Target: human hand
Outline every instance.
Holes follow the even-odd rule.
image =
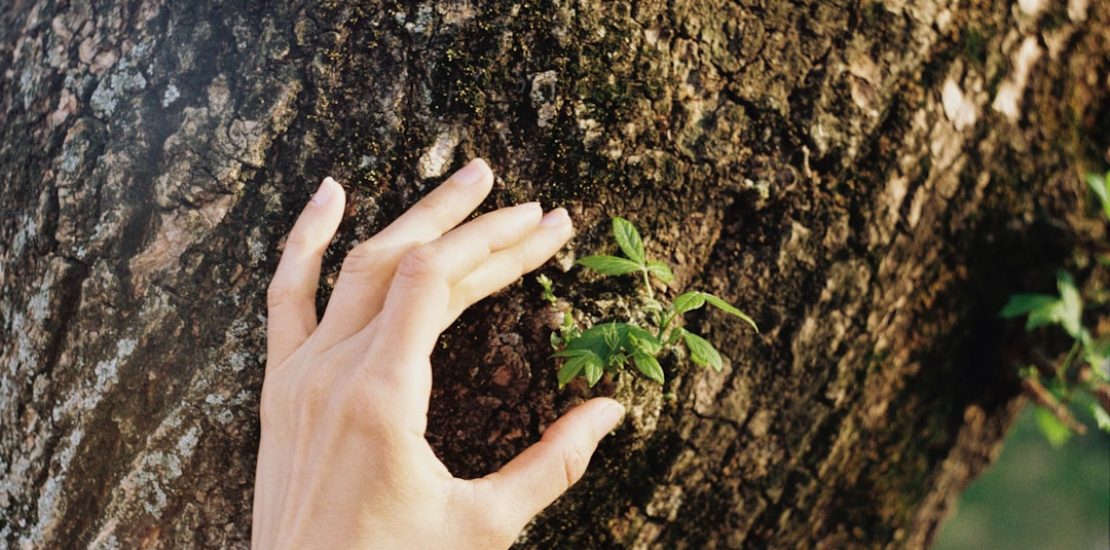
[[[440,334],[470,305],[508,285],[548,260],[572,235],[572,225],[564,208],[544,213],[537,202],[494,211],[459,226],[490,192],[494,177],[485,162],[476,158],[381,232],[348,252],[323,317],[317,327],[315,299],[322,257],[342,218],[346,195],[336,182],[327,177],[293,226],[268,293],[267,364],[260,405],[261,431],[254,498],[252,544],[255,548],[507,548],[527,522],[581,477],[599,440],[619,423],[624,408],[612,399],[595,398],[568,412],[545,431],[541,439],[495,473],[471,481],[453,477],[435,455],[424,437],[432,381],[429,357]]]

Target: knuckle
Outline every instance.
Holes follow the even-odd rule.
[[[308,250],[313,248],[309,237],[303,229],[294,226],[294,227],[287,236],[284,247],[285,251],[294,250]]]
[[[352,248],[344,259],[341,271],[354,274],[363,273],[371,273],[377,271],[382,264],[381,257],[381,248],[373,238]]]
[[[299,410],[313,417],[318,417],[333,400],[333,385],[327,369],[315,369],[311,376],[305,376],[297,385],[297,392],[296,405]]]
[[[296,295],[296,289],[290,284],[281,278],[273,278],[267,288],[267,307],[272,308],[282,306],[293,300]]]
[[[514,542],[517,532],[507,522],[504,515],[489,507],[478,509],[472,519],[472,525],[481,540],[486,542],[486,547],[507,548]]]
[[[434,275],[441,271],[440,260],[434,247],[429,244],[423,244],[415,247],[406,253],[402,258],[397,269],[397,275],[401,277],[415,279],[424,279]]]
[[[453,205],[457,202],[457,198],[448,196],[441,189],[426,196],[413,207],[421,216],[425,216],[436,219],[448,216],[453,209]]]
[[[563,460],[566,479],[566,485],[568,488],[578,481],[584,474],[589,461],[589,455],[579,444],[572,444],[565,448],[563,454]]]

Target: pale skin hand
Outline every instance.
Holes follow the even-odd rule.
[[[256,548],[508,548],[527,522],[581,477],[599,440],[618,424],[625,410],[613,400],[598,397],[574,408],[547,429],[541,439],[495,473],[471,481],[453,477],[435,455],[424,438],[432,379],[429,358],[440,333],[468,306],[510,284],[548,260],[572,236],[572,224],[563,208],[544,213],[536,202],[502,209],[462,223],[490,192],[494,177],[485,162],[477,158],[442,184],[383,231],[349,251],[319,327],[314,303],[322,256],[340,222],[345,206],[345,194],[338,183],[326,178],[293,227],[268,292],[267,365],[260,406],[261,432],[254,498],[252,544]]]

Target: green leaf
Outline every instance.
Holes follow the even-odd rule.
[[[705,304],[706,299],[703,293],[696,291],[691,291],[682,294],[675,298],[672,306],[677,314],[683,314],[687,312],[695,310],[701,307]]]
[[[1088,173],[1086,180],[1088,185],[1099,200],[1105,216],[1110,220],[1110,171],[1104,176],[1094,173]]]
[[[570,311],[564,311],[562,325],[560,330],[567,330],[575,328],[575,322],[573,316]]]
[[[1091,410],[1099,429],[1110,434],[1110,414],[1097,403],[1091,403]]]
[[[584,367],[587,360],[586,357],[587,353],[572,355],[561,355],[568,358],[557,374],[558,383],[560,388],[564,387],[567,383],[580,373]]]
[[[642,328],[634,325],[627,325],[628,336],[629,342],[634,351],[641,351],[651,355],[654,355],[660,352],[662,347],[662,342],[654,335]]]
[[[559,351],[550,355],[550,357],[567,358],[569,359],[591,354],[594,353],[590,350],[586,349],[564,349],[566,350]]]
[[[585,367],[585,377],[590,388],[594,387],[601,377],[603,373],[602,364],[598,361],[587,360]]]
[[[560,388],[564,387],[568,382],[585,370],[588,380],[594,369],[600,370],[601,364],[600,358],[590,350],[582,349],[569,349],[553,354],[553,357],[562,357],[567,358],[566,362],[557,374],[558,382]],[[596,376],[600,377],[600,373]]]
[[[631,355],[638,351],[653,355],[663,348],[662,343],[652,334],[644,328],[626,323],[610,322],[596,325],[583,332],[578,337],[567,342],[567,348],[559,356],[572,356],[587,350],[592,356],[591,361],[595,360],[603,369],[624,367]]]
[[[669,266],[665,263],[655,260],[648,262],[647,267],[649,274],[666,284],[673,282],[674,276]]]
[[[1062,303],[1058,298],[1050,304],[1044,307],[1030,311],[1025,327],[1027,331],[1044,326],[1060,324],[1062,315]]]
[[[584,331],[576,338],[567,344],[568,349],[590,350],[599,360],[601,364],[609,364],[612,356],[621,346],[627,337],[627,330],[626,325],[619,323],[606,323],[596,325]]]
[[[1059,299],[1055,296],[1043,294],[1027,293],[1013,294],[999,314],[1002,318],[1014,318],[1028,313],[1035,310],[1051,307]]]
[[[683,339],[690,353],[691,360],[696,364],[703,366],[711,366],[715,371],[720,372],[723,367],[723,361],[718,351],[704,338],[682,328],[682,333]]]
[[[664,373],[657,359],[654,356],[638,351],[633,354],[634,362],[638,370],[648,378],[661,384],[664,383]]]
[[[1062,270],[1057,272],[1057,284],[1061,299],[1060,324],[1073,338],[1080,338],[1082,330],[1082,300],[1073,280],[1070,274]]]
[[[626,219],[615,215],[612,219],[612,228],[614,237],[621,249],[627,257],[642,266],[646,263],[646,255],[643,243],[639,233],[633,224]]]
[[[594,353],[603,359],[608,357],[609,351],[609,347],[605,341],[605,327],[608,325],[596,325],[584,331],[576,338],[567,343],[568,350],[573,349],[588,350]]]
[[[1110,382],[1110,339],[1098,339],[1088,336],[1083,343],[1084,353],[1084,357],[1086,361],[1091,367],[1090,371],[1095,379],[1102,382]]]
[[[1058,420],[1054,414],[1042,407],[1036,407],[1034,414],[1036,424],[1042,433],[1053,447],[1058,448],[1062,446],[1067,442],[1071,435],[1070,429]]]
[[[719,297],[706,293],[702,293],[709,304],[729,314],[737,317],[748,323],[758,334],[759,330],[758,327],[752,318],[734,306]]]
[[[624,353],[615,353],[610,355],[607,364],[609,368],[614,369],[619,369],[624,367],[628,360],[628,356]]]
[[[641,265],[631,260],[613,256],[588,256],[579,259],[576,263],[605,275],[622,275],[639,271],[641,270]]]
[[[617,350],[622,342],[622,335],[620,331],[618,331],[617,326],[615,322],[608,323],[603,330],[604,341],[610,350]]]

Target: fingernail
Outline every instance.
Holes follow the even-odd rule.
[[[569,218],[567,211],[563,208],[558,208],[546,214],[541,220],[540,224],[544,226],[554,226],[561,225],[567,222]]]
[[[519,205],[521,209],[535,210],[539,210],[542,212],[541,206],[539,202],[530,202]]]
[[[310,202],[317,206],[323,206],[328,202],[334,193],[334,189],[331,185],[337,183],[329,176],[324,179],[313,196]]]
[[[625,408],[619,403],[615,401],[610,401],[596,414],[593,420],[598,433],[604,434],[613,430],[621,421],[625,412]]]
[[[478,183],[482,178],[485,172],[484,161],[479,158],[472,160],[452,176],[453,181],[466,186]]]

